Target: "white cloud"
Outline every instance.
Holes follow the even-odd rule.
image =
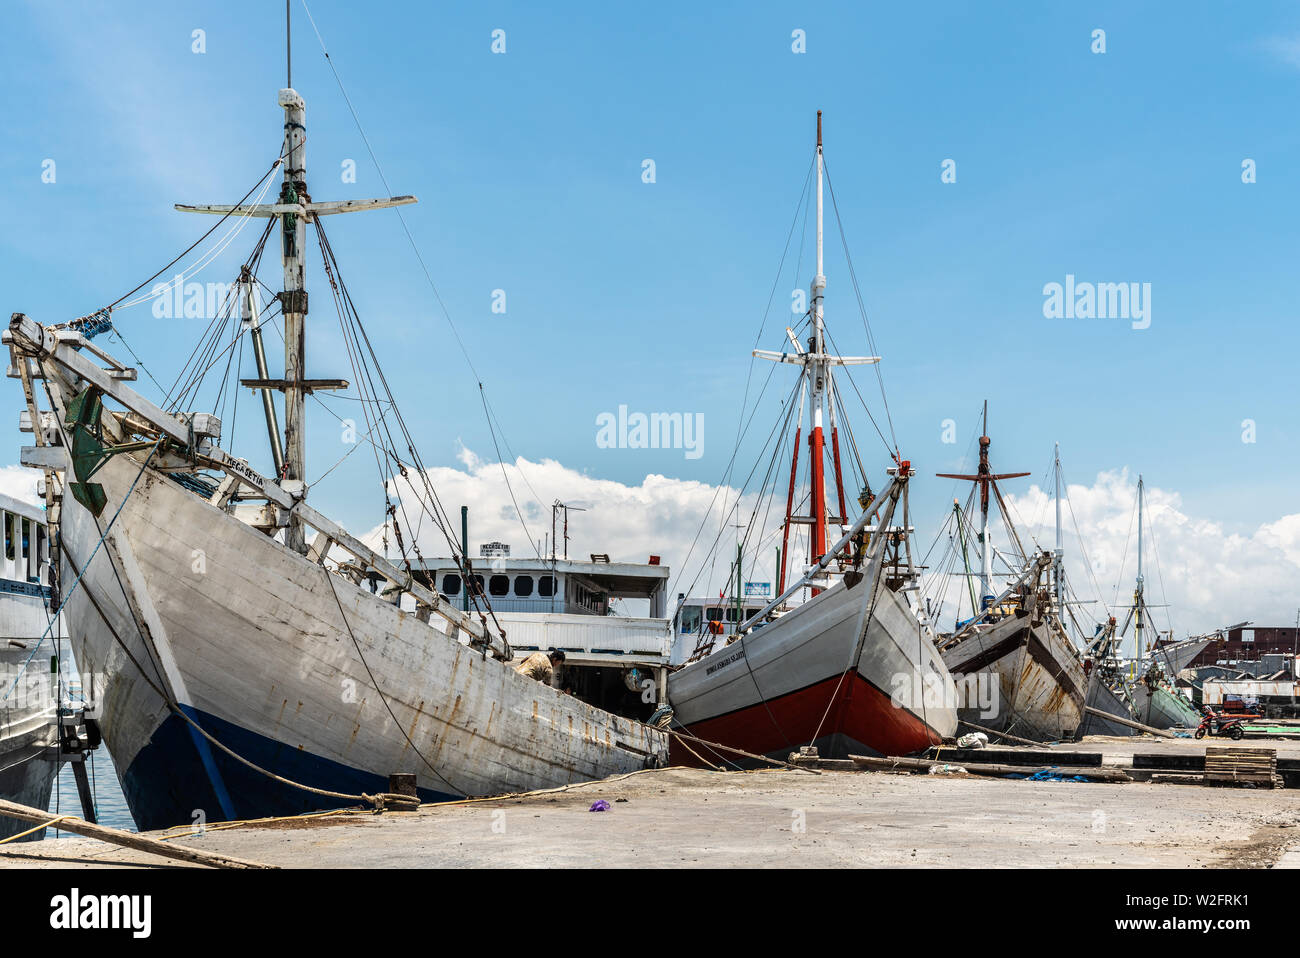
[[[1149,604],[1167,603],[1170,608],[1153,611],[1158,628],[1173,627],[1179,638],[1249,619],[1264,626],[1293,624],[1300,601],[1300,513],[1283,516],[1244,534],[1228,531],[1222,522],[1185,513],[1179,493],[1145,484],[1145,513],[1144,574]],[[1107,604],[1131,600],[1136,572],[1136,477],[1124,470],[1101,472],[1091,486],[1069,485],[1066,493],[1072,508],[1064,511],[1067,578],[1082,598],[1102,598]],[[1020,496],[1007,496],[1009,506],[1044,548],[1054,547],[1054,505],[1051,491],[1034,486]],[[1103,615],[1097,604],[1082,607],[1089,622]],[[1085,551],[1093,566],[1090,578],[1082,555]],[[1075,519],[1083,540],[1082,551],[1074,531]]]
[[[672,594],[697,581],[692,594],[709,595],[725,584],[734,550],[734,490],[651,474],[636,486],[589,476],[549,459],[537,462],[519,459],[505,467],[532,537],[539,540],[551,532],[551,503],[557,499],[587,510],[570,512],[570,556],[584,558],[593,552],[609,553],[612,559],[643,562],[654,553],[673,569]],[[1247,619],[1263,624],[1293,623],[1300,603],[1300,514],[1286,515],[1245,535],[1228,531],[1222,523],[1185,513],[1179,494],[1147,483],[1145,565],[1148,604],[1170,606],[1154,610],[1157,628],[1174,628],[1178,638]],[[1081,624],[1100,620],[1110,604],[1130,600],[1136,571],[1135,476],[1122,470],[1099,473],[1092,485],[1068,485],[1069,506],[1064,512],[1067,575],[1080,599],[1100,600],[1077,609]],[[479,544],[494,540],[511,543],[513,556],[532,556],[499,465],[463,449],[458,466],[432,468],[428,473],[459,538],[459,506],[470,505],[470,553],[476,556]],[[1032,548],[1031,538],[1050,550],[1054,541],[1052,490],[1035,486],[1006,500],[1027,548]],[[760,547],[747,549],[746,580],[771,580],[776,533],[770,527]],[[417,537],[424,557],[446,556],[449,550],[439,531],[426,519]],[[702,571],[702,556],[718,538],[717,559]],[[937,529],[918,529],[918,541],[930,542]],[[705,525],[686,568],[681,570],[703,520]],[[746,495],[740,510],[746,520],[755,502]],[[382,526],[365,538],[379,548]],[[729,516],[719,516],[725,500]],[[1073,528],[1077,520],[1082,546]],[[780,517],[769,514],[769,526]]]
[[[521,458],[505,466],[509,488],[500,463],[485,460],[462,448],[459,467],[434,467],[428,471],[429,479],[451,521],[451,534],[459,540],[460,506],[469,505],[470,554],[477,557],[479,544],[496,540],[509,543],[515,558],[549,553],[549,547],[540,541],[551,536],[553,502],[558,500],[586,511],[569,511],[569,557],[586,559],[591,553],[608,553],[613,561],[646,562],[653,553],[672,569],[672,598],[681,590],[697,595],[715,594],[726,580],[734,552],[735,490],[651,473],[638,486],[591,477],[549,459],[535,463]],[[415,538],[425,559],[450,555],[444,536],[426,515]],[[757,572],[746,559],[745,579],[769,581],[774,555],[770,539],[762,542]],[[701,566],[721,527],[723,547],[709,569]],[[420,523],[416,496],[407,489],[405,511],[412,524]],[[372,548],[381,549],[384,527],[377,527],[363,538]],[[563,513],[557,519],[558,554],[563,554]],[[746,519],[755,504],[752,495],[740,502]],[[522,512],[528,535],[511,498],[511,489]],[[408,546],[412,537],[403,520],[402,533]],[[398,554],[390,533],[389,556]],[[699,542],[690,553],[698,532]]]
[[[39,506],[44,506],[43,499],[37,495],[37,484],[42,476],[42,472],[20,465],[0,466],[0,493]]]
[[[1264,50],[1283,63],[1294,68],[1300,68],[1300,38],[1294,37],[1273,36],[1263,39],[1262,44]]]

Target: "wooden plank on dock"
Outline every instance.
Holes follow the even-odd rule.
[[[1272,749],[1226,746],[1208,746],[1205,755],[1205,780],[1207,784],[1251,783],[1276,788],[1282,785],[1277,769],[1276,751]]]
[[[70,816],[55,817],[59,829],[139,851],[146,852],[168,858],[211,867],[237,869],[270,869],[276,866],[214,853],[100,825]],[[0,799],[0,812],[3,816],[38,825],[50,823],[52,817],[48,811]]]
[[[1062,765],[1100,767],[1103,763],[1103,753],[1034,748],[1006,748],[990,747],[978,749],[967,749],[939,746],[930,748],[926,754],[927,758],[961,764],[968,763],[1022,765]]]
[[[1089,714],[1145,732],[1165,738],[1178,738],[1175,734],[1167,730],[1160,729],[1139,723],[1131,719],[1118,716],[1090,706],[1085,706],[1084,711]]]
[[[1067,777],[1082,776],[1096,781],[1113,782],[1126,782],[1132,780],[1122,769],[1110,768],[1046,765],[1042,766],[962,763],[898,757],[876,757],[849,755],[850,760],[858,767],[871,770],[916,772],[927,771],[933,766],[950,765],[959,765],[972,775],[1003,777],[1011,774],[1030,776],[1041,771],[1047,771]]]

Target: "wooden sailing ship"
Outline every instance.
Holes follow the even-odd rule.
[[[1025,555],[1003,502],[998,481],[1030,475],[1026,473],[993,474],[990,464],[987,407],[985,403],[976,474],[939,474],[943,477],[972,482],[979,497],[976,536],[980,560],[977,576],[966,570],[967,581],[979,584],[974,614],[938,641],[945,665],[965,688],[979,691],[981,675],[995,678],[988,695],[967,694],[959,718],[966,723],[1041,741],[1073,740],[1081,727],[1086,694],[1086,679],[1079,657],[1061,622],[1060,495],[1058,478],[1058,554]],[[1010,584],[995,595],[989,510],[994,497],[1023,562]],[[958,530],[964,555],[966,530],[963,522]]]
[[[409,559],[390,561],[313,507],[309,500],[304,401],[311,391],[347,387],[345,381],[308,379],[305,327],[309,313],[305,274],[309,228],[313,228],[353,353],[358,386],[368,382],[386,405],[384,427],[402,436],[383,443],[386,499],[400,472],[419,500],[389,503],[388,527],[398,539],[409,508],[445,520],[349,295],[320,223],[328,215],[414,203],[413,196],[337,202],[313,200],[307,185],[305,101],[289,84],[278,93],[285,126],[277,201],[181,208],[266,226],[233,288],[242,315],[232,315],[231,336],[253,341],[258,376],[242,382],[262,395],[273,470],[267,475],[221,446],[221,423],[213,414],[181,405],[189,393],[155,403],[130,386],[136,371],[90,341],[113,322],[111,308],[69,323],[41,324],[17,312],[4,335],[33,420],[53,419],[23,460],[44,469],[68,633],[89,694],[102,705],[102,728],[135,821],[143,829],[207,820],[253,818],[349,804],[385,791],[392,773],[414,773],[421,799],[497,794],[560,785],[660,765],[668,758],[665,732],[608,713],[519,674],[510,666],[511,648],[481,591],[468,612],[413,578]],[[272,304],[283,313],[284,377],[270,378],[260,332],[274,315],[258,301],[260,253],[268,246],[279,251],[281,283]],[[276,393],[282,395],[285,429],[279,430]]]
[[[1134,631],[1134,657],[1119,672],[1137,720],[1154,728],[1196,727],[1201,717],[1188,698],[1180,693],[1175,685],[1181,665],[1174,667],[1178,661],[1189,661],[1209,643],[1209,637],[1190,640],[1184,645],[1158,652],[1156,642],[1150,638],[1152,618],[1145,594],[1144,561],[1144,523],[1145,501],[1143,476],[1139,475],[1137,491],[1137,572],[1132,602],[1128,607],[1123,621],[1115,628],[1116,648],[1120,650],[1131,623]]]
[[[878,363],[878,357],[842,357],[828,351],[824,320],[822,128],[818,112],[816,152],[816,273],[810,286],[810,335],[805,347],[789,332],[794,351],[754,351],[755,357],[796,366],[800,374],[800,412],[795,431],[776,598],[740,623],[726,643],[704,641],[690,661],[669,676],[669,697],[677,723],[692,735],[753,753],[783,757],[799,747],[815,746],[823,756],[841,757],[852,752],[901,756],[943,742],[956,732],[955,690],[929,632],[908,598],[917,574],[911,563],[907,498],[912,466],[896,454],[890,482],[880,494],[863,493],[857,520],[849,518],[841,466],[833,372],[838,366]],[[787,582],[792,528],[810,531],[809,568],[793,582]],[[808,401],[808,512],[797,509],[795,496],[806,397]],[[701,757],[675,744],[675,757],[689,763]],[[827,504],[828,479],[835,484],[837,515]],[[841,530],[839,541],[828,544],[828,527]],[[811,596],[800,604],[788,604],[805,589]],[[727,761],[735,756],[711,753]]]

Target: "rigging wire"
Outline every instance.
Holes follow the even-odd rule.
[[[285,155],[281,155],[231,210],[226,212],[214,225],[181,253],[141,283],[108,305],[107,309],[112,310],[129,297],[147,285],[187,255],[220,227],[222,223],[240,208],[243,204],[263,182],[267,181],[258,199],[259,204],[270,184],[269,178],[285,160]],[[124,308],[152,299],[155,294],[150,295],[126,304]],[[252,212],[240,214],[239,218],[245,222]],[[167,289],[171,288],[173,284],[168,284]],[[220,249],[225,249],[223,244]]]
[[[828,165],[823,163],[828,191],[829,191],[852,285],[858,305],[869,347],[872,355],[880,355],[873,335],[864,300],[850,253],[843,222],[838,209],[837,201]],[[893,454],[898,455],[898,444],[886,393],[880,363],[875,363],[875,369],[893,444]]]
[[[445,303],[401,210],[398,206],[395,212],[410,246],[467,366],[484,397],[484,405],[488,428],[496,446],[496,432],[500,425],[499,421],[494,423],[482,378],[474,364],[448,308]],[[301,0],[302,7],[308,18],[323,53],[373,164],[386,191],[392,196],[392,190],[376,154],[364,130],[359,117],[309,8],[305,0]],[[535,542],[521,511],[515,507],[530,545]],[[508,475],[503,468],[503,474],[513,501],[514,495]],[[523,472],[516,459],[516,467],[523,476]],[[453,556],[457,552],[453,542]]]

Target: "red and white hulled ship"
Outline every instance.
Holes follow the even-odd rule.
[[[668,677],[675,726],[695,737],[734,749],[781,758],[802,746],[816,745],[822,757],[841,757],[850,753],[900,755],[919,751],[953,736],[957,726],[955,689],[926,622],[910,599],[916,576],[909,543],[907,492],[912,467],[895,452],[890,485],[874,498],[868,490],[858,499],[864,511],[854,522],[848,517],[836,419],[837,394],[831,377],[834,367],[877,363],[879,357],[845,357],[828,353],[823,316],[823,152],[819,111],[816,154],[817,272],[812,282],[807,347],[789,330],[793,352],[753,351],[756,357],[799,366],[801,396],[783,528],[776,599],[740,623],[727,641],[707,631],[691,659]],[[808,528],[810,565],[798,581],[786,586],[791,527]],[[807,514],[795,514],[804,400],[809,401]],[[673,759],[687,763],[737,758],[695,743],[690,749],[674,738]],[[828,515],[826,485],[833,476],[839,515]],[[839,540],[827,548],[828,525],[841,531]],[[789,602],[804,592],[811,597],[796,605]],[[901,505],[901,525],[892,525]]]

